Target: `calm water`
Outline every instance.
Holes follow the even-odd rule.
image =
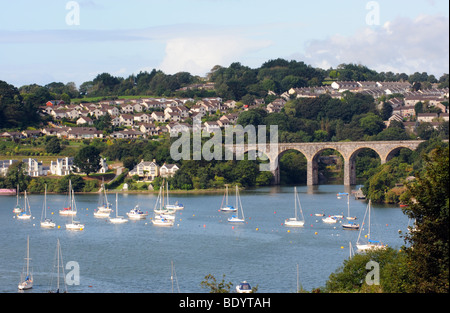
[[[0,196],[0,292],[16,292],[26,253],[26,237],[30,235],[30,251],[35,282],[33,289],[27,292],[47,292],[55,258],[56,240],[60,238],[64,262],[77,261],[80,267],[80,284],[68,286],[68,292],[171,292],[171,262],[173,260],[180,292],[208,292],[199,285],[207,274],[213,274],[219,281],[225,273],[225,280],[237,285],[243,279],[258,287],[258,292],[296,292],[296,263],[300,264],[299,280],[304,289],[308,290],[325,285],[328,276],[338,268],[349,255],[349,240],[355,246],[359,231],[343,230],[340,224],[325,224],[313,213],[338,214],[347,212],[347,198],[337,199],[336,193],[348,191],[342,185],[321,185],[313,187],[297,187],[306,222],[303,228],[289,229],[282,225],[285,219],[294,215],[293,187],[270,187],[241,192],[241,199],[248,224],[233,225],[226,222],[231,213],[218,212],[223,194],[189,195],[172,194],[170,202],[177,200],[185,205],[185,209],[177,212],[175,226],[168,228],[154,227],[149,219],[116,225],[92,216],[99,199],[98,195],[76,195],[78,214],[76,219],[85,224],[85,231],[67,231],[64,224],[71,218],[59,216],[58,211],[65,203],[66,195],[47,195],[48,214],[62,228],[43,229],[39,226],[43,201],[43,195],[33,195],[29,197],[34,219],[27,221],[14,219],[12,211],[17,199],[13,196]],[[398,233],[399,229],[405,231],[408,225],[408,220],[397,207],[374,205],[372,212],[372,238],[376,238],[393,247],[400,247],[404,242]],[[137,204],[145,211],[152,212],[157,195],[125,194],[119,196],[119,214],[123,215]],[[366,208],[366,202],[350,198],[351,215],[356,215],[361,224]],[[109,195],[110,202],[114,202],[114,195]],[[229,197],[234,204],[234,193]]]

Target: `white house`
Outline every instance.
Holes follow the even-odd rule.
[[[204,123],[205,130],[210,133],[220,131],[220,125],[215,121],[208,121]]]
[[[64,176],[68,175],[73,172],[74,167],[73,162],[73,157],[67,157],[63,158],[59,158],[55,161],[51,161],[50,170],[51,174],[54,175],[60,176]]]
[[[163,177],[170,177],[174,175],[179,168],[176,164],[168,164],[164,163],[162,167],[161,165],[160,172],[160,176]]]
[[[134,167],[128,174],[130,176],[138,175],[141,179],[153,181],[159,174],[159,167],[154,159],[152,162],[141,160],[141,162]]]
[[[166,120],[164,112],[158,112],[154,111],[156,112],[152,112],[151,116],[155,121],[160,122],[165,122]]]
[[[26,174],[32,177],[35,177],[47,175],[47,173],[44,173],[43,169],[43,165],[42,162],[37,161],[36,159],[28,158],[29,159],[24,159],[21,161],[25,164],[25,168]]]
[[[79,118],[76,122],[77,125],[82,125],[84,124],[93,125],[93,120],[90,118],[86,116],[86,117],[83,116]]]

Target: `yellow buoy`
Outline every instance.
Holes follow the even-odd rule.
[[[287,230],[288,233],[290,233],[290,230]]]
[[[258,229],[260,228],[256,228],[256,231],[260,230]]]
[[[319,233],[317,232],[313,233],[316,235]]]
[[[57,228],[60,229],[61,227],[59,224]]]
[[[344,249],[343,245],[342,247],[341,245],[341,249]]]

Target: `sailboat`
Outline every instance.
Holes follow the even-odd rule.
[[[43,209],[41,216],[41,221],[40,223],[41,227],[46,228],[54,228],[56,225],[51,219],[46,217],[46,208],[47,210],[46,195],[47,185],[45,184],[44,200]]]
[[[338,199],[340,195],[341,196],[346,195],[347,197],[347,212],[348,210],[347,214],[348,214],[346,218],[348,220],[355,220],[358,218],[350,216],[350,208],[349,204],[350,194],[345,192],[343,193],[338,193]]]
[[[154,218],[152,220],[153,225],[158,226],[173,226],[174,224],[174,219],[171,219],[167,218],[167,213],[169,216],[171,212],[175,212],[176,211],[169,211],[165,208],[164,203],[164,195],[163,184],[160,188],[160,191],[157,200],[155,204],[154,212],[155,212]],[[158,206],[158,202],[159,204],[159,209]]]
[[[223,197],[222,202],[220,209],[220,211],[225,212],[236,212],[236,208],[231,205],[228,204],[228,185],[226,185],[226,190]],[[225,206],[224,203],[224,199],[225,201]]]
[[[27,236],[27,255],[25,259],[26,261],[26,273],[24,272],[22,273],[20,282],[18,285],[18,289],[20,290],[24,290],[31,289],[33,286],[33,277],[29,269],[29,262],[31,259],[29,253],[29,236]]]
[[[84,230],[85,225],[80,223],[79,221],[74,221],[73,218],[75,214],[76,216],[76,207],[74,195],[74,191],[72,189],[71,203],[70,207],[75,213],[71,215],[71,223],[68,223],[65,225],[67,230]]]
[[[111,218],[108,220],[112,223],[117,223],[115,224],[122,223],[129,222],[127,221],[129,220],[121,216],[118,216],[118,205],[117,192],[116,194],[116,216],[115,218]]]
[[[171,209],[167,208],[167,204],[165,202],[164,183],[160,186],[160,190],[158,195],[157,200],[155,204],[154,211],[155,214],[175,214],[176,210],[172,208]],[[159,206],[158,208],[158,204],[159,202]]]
[[[104,182],[104,180],[102,180],[102,185],[101,190],[102,188],[103,193],[101,193],[99,201],[99,205],[94,213],[94,217],[102,218],[109,217],[112,210],[111,205],[108,201],[105,187]]]
[[[228,217],[228,222],[233,223],[244,223],[245,221],[245,219],[242,205],[239,194],[238,186],[236,184],[236,208],[238,215],[232,215],[229,219]],[[241,213],[241,217],[239,217],[239,212]]]
[[[294,197],[295,207],[294,211],[295,213],[295,217],[286,219],[284,225],[290,227],[303,227],[305,222],[301,206],[296,187],[294,187]],[[301,208],[300,209],[300,211],[302,218],[302,220],[299,220],[297,214],[297,207]]]
[[[16,205],[13,210],[13,213],[18,214],[22,212],[23,212],[23,207],[22,209],[19,205],[19,185],[17,185],[16,195],[17,199]]]
[[[73,191],[71,184],[71,180],[69,180],[68,199],[68,207],[63,208],[62,210],[59,210],[59,214],[65,216],[71,216],[76,215],[76,209],[75,211],[73,207],[71,207],[72,203]]]
[[[62,252],[60,242],[58,237],[57,242],[56,257],[57,263],[57,267],[56,265],[57,271],[57,277],[56,290],[51,290],[48,292],[53,293],[60,293],[60,267],[62,270],[62,272],[64,284],[64,293],[67,293],[67,286],[65,280],[65,276],[63,262]]]
[[[24,206],[23,211],[18,214],[17,217],[19,219],[30,219],[31,217],[31,210],[29,202],[27,195],[27,194],[26,190],[24,193]]]
[[[370,233],[371,221],[370,219],[371,215],[370,210],[371,212],[371,201],[370,199],[364,216],[363,225],[364,223],[367,212],[368,214],[368,232],[366,236],[368,241],[366,242],[368,243],[361,243],[360,240],[361,235],[363,228],[361,228],[358,237],[356,245],[358,250],[363,251],[372,249],[376,249],[385,248],[385,245],[384,245],[379,241],[372,240],[370,237]]]
[[[167,196],[166,203],[166,209],[169,210],[180,210],[184,209],[184,208],[183,204],[179,203],[178,204],[178,200],[175,204],[169,204],[169,193],[168,182],[166,182]]]

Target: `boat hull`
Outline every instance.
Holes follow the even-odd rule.
[[[71,230],[81,231],[84,230],[84,225],[82,224],[66,224],[66,229]]]
[[[284,224],[287,227],[303,227],[305,223],[303,222],[305,221],[299,221],[295,219],[288,219],[290,220],[286,220]]]
[[[18,217],[16,218],[21,219],[25,219],[23,220],[27,219],[30,219],[31,217],[31,215],[25,214],[21,214],[16,216]]]
[[[244,223],[245,221],[244,219],[234,218],[229,218],[228,221],[230,223]]]
[[[112,223],[117,224],[125,223],[129,221],[128,220],[123,218],[124,217],[119,217],[115,218],[111,218],[108,220]]]
[[[21,283],[19,283],[18,288],[20,290],[27,290],[32,288],[33,286],[33,281],[25,281]]]
[[[43,221],[45,222],[41,222],[41,224],[40,224],[42,228],[55,228],[56,224],[53,222],[47,221]]]

